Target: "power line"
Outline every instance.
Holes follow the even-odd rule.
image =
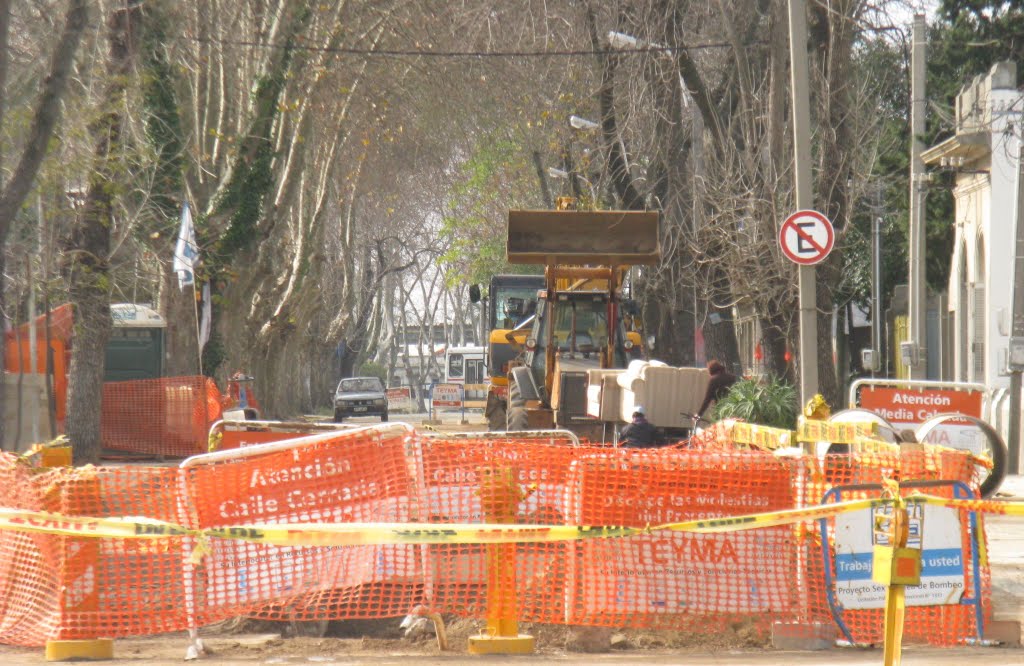
[[[267,49],[284,49],[363,56],[464,58],[508,58],[531,57],[578,57],[610,54],[655,53],[659,54],[713,49],[730,47],[730,43],[722,42],[705,43],[688,46],[662,46],[652,47],[530,51],[440,51],[416,49],[363,49],[351,47],[328,47],[316,45],[266,43],[249,40],[240,40],[203,37],[181,36],[180,39],[201,43],[209,43]]]

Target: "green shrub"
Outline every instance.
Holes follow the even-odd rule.
[[[730,418],[742,419],[747,422],[784,429],[795,429],[798,412],[798,398],[796,388],[776,378],[772,377],[758,380],[741,380],[734,384],[728,395],[716,404],[713,414],[715,420]]]
[[[387,383],[387,369],[384,365],[371,361],[367,361],[361,365],[358,372],[359,376],[370,377],[378,377],[386,387]]]

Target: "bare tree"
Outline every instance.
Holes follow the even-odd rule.
[[[87,24],[87,0],[71,0],[65,15],[64,28],[50,58],[49,70],[44,80],[33,109],[30,125],[12,174],[0,191],[0,310],[5,304],[4,272],[6,240],[14,219],[32,188],[33,182],[47,152],[50,140],[60,120],[62,109],[61,100],[67,88],[75,53]],[[0,0],[0,91],[6,89],[9,61],[10,0]],[[2,100],[0,100],[0,127],[6,120]],[[0,345],[0,367],[4,367],[4,347]],[[0,444],[4,438],[4,424],[0,421]],[[3,391],[0,391],[0,409],[3,405]]]
[[[81,218],[73,230],[72,247],[69,259],[70,298],[74,306],[75,322],[74,350],[69,373],[66,432],[72,443],[76,464],[98,463],[102,446],[100,426],[106,347],[112,328],[110,304],[110,274],[109,261],[115,192],[125,176],[119,165],[121,154],[124,97],[131,68],[130,46],[139,15],[138,5],[113,10],[107,23],[109,44],[108,81],[103,98],[104,110],[92,131],[95,143],[94,162]]]

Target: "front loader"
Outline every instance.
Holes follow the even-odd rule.
[[[603,424],[586,414],[588,369],[627,367],[635,342],[626,334],[621,289],[625,275],[632,265],[654,265],[660,260],[659,216],[658,212],[557,210],[553,211],[510,211],[508,221],[507,257],[510,264],[544,264],[544,287],[538,294],[535,316],[523,343],[522,364],[509,368],[506,425],[508,430],[564,428],[594,440],[599,439]]]

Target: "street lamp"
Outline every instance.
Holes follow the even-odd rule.
[[[595,131],[600,129],[600,125],[597,123],[580,117],[575,115],[570,115],[569,120],[570,126],[575,129],[585,131]]]
[[[548,167],[548,174],[550,178],[570,180],[572,178],[576,178],[585,182],[590,189],[592,199],[593,203],[597,201],[597,196],[596,189],[592,182],[585,177],[577,173],[573,173],[571,174],[565,170],[554,167]]]
[[[608,44],[611,48],[626,50],[645,50],[660,51],[670,55],[671,51],[669,47],[653,42],[646,41],[621,32],[609,31],[606,38]]]

